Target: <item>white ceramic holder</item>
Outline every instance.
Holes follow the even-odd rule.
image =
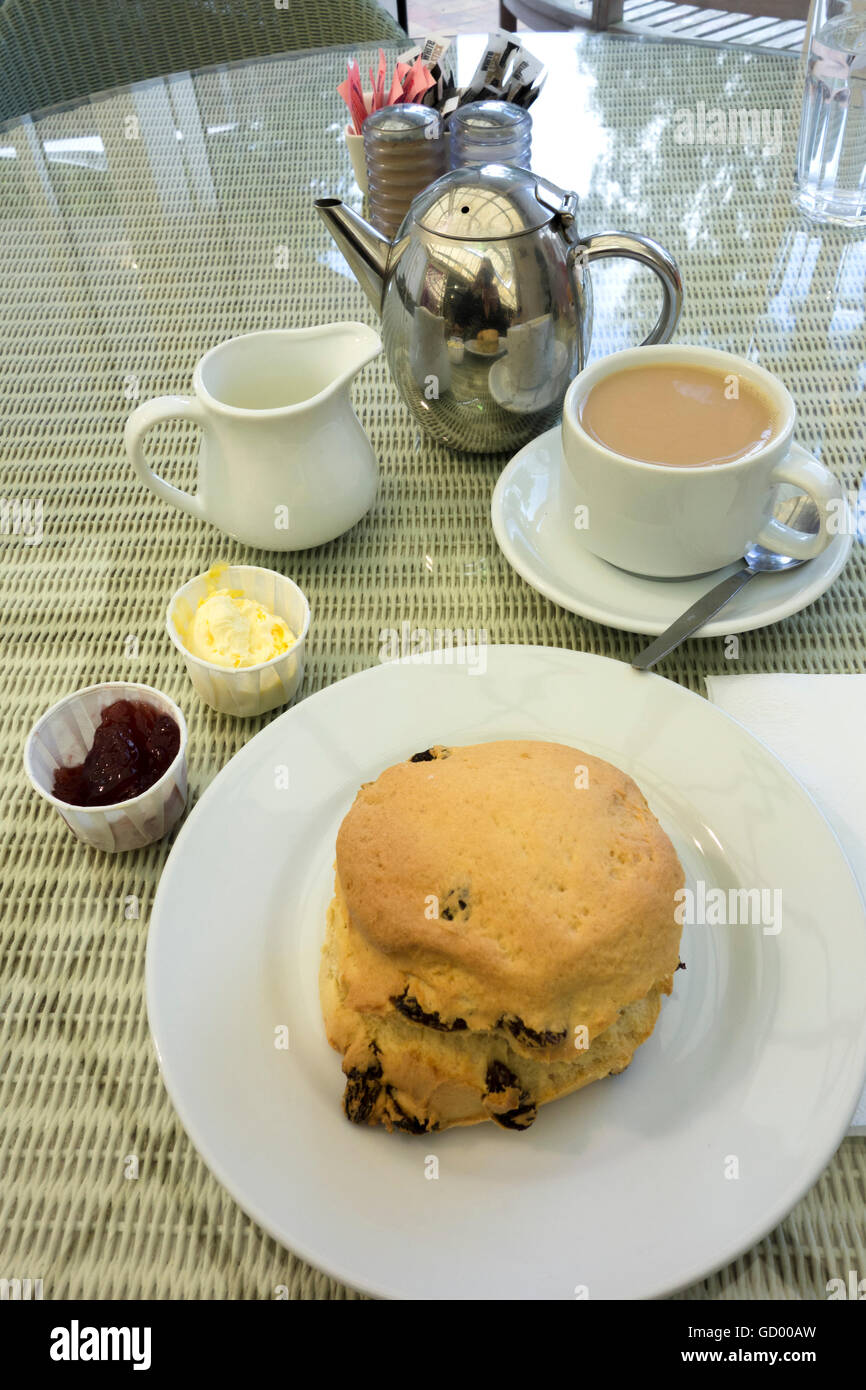
[[[356,182],[363,196],[368,196],[368,185],[363,135],[354,134],[352,130],[352,123],[348,123],[345,129],[346,144]]]
[[[363,196],[367,197],[369,193],[363,135],[353,133],[353,120],[345,126],[345,134],[346,144],[356,182]],[[372,90],[364,89],[363,94],[365,106],[368,114],[371,108],[373,95]]]

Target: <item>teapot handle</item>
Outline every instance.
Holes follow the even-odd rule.
[[[668,342],[673,335],[682,309],[683,293],[682,281],[678,267],[671,255],[657,242],[641,235],[618,232],[605,232],[588,236],[577,241],[569,252],[569,267],[573,271],[575,267],[583,268],[593,260],[622,256],[638,261],[653,270],[661,282],[663,297],[662,309],[654,328],[641,345],[647,345]]]

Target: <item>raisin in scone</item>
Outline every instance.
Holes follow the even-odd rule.
[[[417,1132],[492,1119],[509,1128],[526,1128],[541,1104],[624,1068],[655,1025],[663,995],[671,991],[682,931],[675,917],[675,896],[684,879],[676,854],[633,780],[611,765],[571,747],[550,743],[509,741],[446,749],[437,747],[395,766],[361,789],[338,834],[335,893],[329,912],[320,986],[328,1039],[343,1055],[347,1083],[343,1106],[351,1120]]]

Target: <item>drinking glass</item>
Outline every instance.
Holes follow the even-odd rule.
[[[841,7],[830,0],[818,15],[808,46],[805,87],[797,156],[795,205],[812,220],[852,226],[866,225],[866,26],[866,10],[852,4]]]

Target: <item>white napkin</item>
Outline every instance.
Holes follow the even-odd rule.
[[[708,697],[761,739],[804,784],[838,836],[866,896],[866,733],[863,728],[863,712],[866,707],[866,675],[754,675],[706,676]],[[866,1092],[865,1088],[849,1128],[849,1134],[866,1134]]]

